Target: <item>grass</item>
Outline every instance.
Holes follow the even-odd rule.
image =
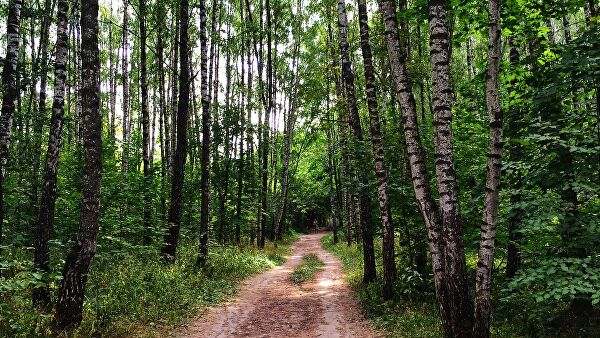
[[[260,251],[252,247],[212,246],[205,270],[200,271],[195,268],[197,246],[194,242],[181,243],[176,262],[170,266],[161,265],[158,250],[151,248],[132,253],[99,252],[93,264],[86,292],[83,322],[78,329],[70,333],[70,337],[107,336],[112,337],[139,336],[161,336],[171,328],[198,314],[206,307],[224,301],[236,292],[236,285],[246,278],[281,264],[285,261],[284,256],[290,253],[289,245],[296,237],[291,237],[277,248],[268,243],[265,249]],[[31,303],[30,298],[31,287],[22,282],[24,288],[7,288],[9,280],[0,280],[0,336],[23,337],[52,337],[51,325],[53,318],[53,312],[41,316]],[[16,282],[10,285],[20,285]]]
[[[291,281],[297,284],[300,284],[304,282],[313,278],[318,271],[324,267],[324,263],[314,254],[311,254],[303,256],[303,263],[298,266],[290,277]]]

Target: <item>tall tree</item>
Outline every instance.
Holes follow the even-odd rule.
[[[524,211],[521,205],[522,197],[522,174],[516,169],[509,182],[511,190],[510,201],[512,211],[508,217],[508,235],[506,277],[513,278],[516,274],[521,264],[521,254],[519,244],[521,237],[520,229]],[[506,133],[510,139],[518,137],[518,133],[521,126],[520,111],[515,107],[511,107],[507,112],[507,116],[508,120]],[[509,55],[510,64],[512,71],[516,71],[520,58],[520,53],[514,37],[507,39],[510,46]],[[509,157],[511,162],[516,162],[521,160],[523,155],[522,145],[517,142],[510,142],[508,150]],[[516,79],[511,82],[507,92],[509,97],[515,93],[515,87],[517,83]]]
[[[366,158],[364,150],[364,142],[355,91],[354,78],[350,57],[349,45],[347,37],[347,17],[345,5],[345,0],[338,0],[338,22],[342,72],[349,112],[349,124],[355,140],[353,158],[355,164],[361,163],[365,163]],[[363,259],[364,271],[363,282],[369,283],[375,280],[376,276],[375,257],[374,252],[372,226],[371,203],[369,192],[369,184],[367,172],[357,168],[357,172],[359,183],[360,233],[361,231],[363,246]]]
[[[238,117],[239,139],[238,151],[239,151],[237,184],[236,214],[235,231],[235,243],[239,246],[241,243],[242,201],[243,187],[243,177],[245,165],[244,146],[244,139],[246,124],[244,111],[246,94],[244,89],[245,81],[245,64],[244,60],[245,50],[245,44],[246,30],[244,25],[242,25],[240,37],[240,59],[239,63],[241,67],[240,76],[239,90],[241,98]],[[244,23],[244,5],[243,0],[240,0],[239,6],[240,10],[240,21]]]
[[[327,8],[327,29],[328,33],[327,40],[327,49],[330,61],[330,70],[328,74],[327,91],[327,108],[326,117],[329,121],[329,125],[326,131],[329,152],[328,157],[328,164],[330,180],[330,195],[335,191],[335,196],[330,196],[330,205],[332,210],[334,233],[333,240],[336,245],[339,241],[337,232],[339,228],[344,228],[345,240],[349,243],[350,238],[348,228],[348,222],[343,221],[345,190],[341,187],[336,158],[334,154],[336,146],[336,137],[334,120],[335,116],[331,110],[331,96],[330,83],[333,82],[336,94],[336,96],[340,96],[340,90],[337,61],[334,44],[332,21],[334,7]]]
[[[110,16],[111,20],[109,23],[109,30],[108,35],[109,41],[108,45],[109,51],[109,86],[110,94],[109,99],[110,123],[109,128],[110,126],[109,132],[111,139],[114,141],[116,137],[116,110],[117,88],[117,74],[118,60],[115,60],[115,54],[113,50],[114,46],[114,39],[113,34],[115,25],[112,21],[114,17],[113,10],[113,1],[111,0],[110,7]],[[118,51],[117,56],[118,58]]]
[[[500,0],[489,0],[489,30],[488,57],[486,91],[486,98],[489,117],[489,146],[483,222],[481,227],[480,242],[476,279],[475,313],[473,332],[473,337],[490,337],[489,324],[491,309],[491,284],[493,265],[493,256],[495,241],[499,202],[500,181],[503,149],[503,114],[499,94],[499,69],[502,55],[501,44],[500,11]]]
[[[144,229],[143,242],[147,245],[151,243],[150,231],[152,200],[151,192],[152,174],[151,170],[150,137],[150,123],[149,118],[148,95],[147,53],[146,48],[147,39],[146,18],[146,0],[139,0],[139,18],[140,40],[140,85],[141,91],[142,129],[142,153],[143,161],[144,189],[143,193],[144,197],[144,209],[143,222]]]
[[[3,226],[5,217],[4,212],[4,187],[7,162],[8,160],[13,117],[15,113],[15,107],[17,98],[19,94],[16,82],[16,75],[19,52],[20,29],[22,0],[10,0],[9,4],[6,30],[7,42],[6,56],[4,62],[2,76],[2,93],[3,91],[2,106],[0,116],[0,243],[2,242]]]
[[[341,82],[339,71],[341,69],[340,62],[334,43],[333,30],[330,23],[328,26],[328,37],[331,65],[330,63],[331,75],[334,83],[336,98],[337,121],[339,137],[338,141],[340,150],[340,174],[345,178],[350,177],[349,156],[348,142],[347,137],[348,133],[347,131],[348,127],[347,118],[348,113]],[[336,171],[335,173],[336,180],[338,184],[338,191],[342,190],[339,197],[340,201],[340,219],[344,219],[344,234],[347,245],[350,246],[352,241],[351,231],[354,221],[352,216],[353,214],[350,210],[351,199],[348,184],[350,180],[343,181]],[[327,10],[328,21],[331,22],[335,7]]]
[[[76,241],[67,258],[63,270],[63,278],[58,294],[58,300],[56,310],[56,321],[59,328],[64,329],[72,329],[81,323],[85,288],[88,276],[89,268],[96,251],[96,244],[99,227],[100,213],[100,192],[102,161],[102,115],[100,109],[100,91],[99,74],[100,62],[98,44],[98,0],[82,0],[81,15],[82,40],[81,44],[82,64],[81,72],[82,86],[81,90],[82,104],[84,155],[83,178],[83,192],[79,228]]]
[[[377,182],[378,198],[380,210],[380,215],[383,228],[383,257],[384,281],[383,296],[386,301],[393,297],[395,270],[394,241],[394,228],[388,196],[388,184],[387,171],[384,159],[384,152],[378,107],[377,89],[375,83],[375,71],[373,66],[372,53],[370,44],[368,20],[366,0],[358,0],[359,22],[361,45],[363,59],[366,89],[367,102],[370,119],[371,142],[375,156],[375,174]]]
[[[166,205],[167,173],[170,161],[169,121],[166,104],[165,65],[164,52],[165,44],[163,35],[166,22],[164,17],[166,13],[166,8],[158,3],[154,8],[155,23],[157,27],[157,42],[156,53],[159,99],[159,137],[161,156],[161,194],[160,198],[161,218],[165,219]]]
[[[210,135],[211,121],[210,105],[211,97],[208,88],[208,48],[207,44],[208,40],[206,26],[207,18],[205,0],[200,0],[200,30],[201,62],[201,92],[202,114],[202,135],[201,168],[201,204],[200,245],[200,249],[197,262],[197,266],[203,266],[208,258],[208,243],[210,215],[210,143],[211,133]]]
[[[245,22],[246,28],[246,37],[245,42],[246,50],[247,80],[247,85],[246,90],[247,94],[246,111],[247,115],[246,120],[248,128],[247,129],[247,142],[249,150],[249,167],[253,169],[250,170],[251,178],[251,192],[253,197],[256,197],[256,191],[253,187],[255,182],[255,173],[254,169],[255,165],[254,158],[254,129],[251,118],[253,110],[252,107],[252,95],[251,95],[253,86],[252,77],[252,69],[253,61],[252,63],[250,44],[251,35],[248,26],[251,21],[251,15],[250,8],[248,4],[248,0],[246,0],[247,17],[249,22]],[[254,240],[256,233],[257,224],[256,223],[251,226],[250,233],[250,245],[254,245]]]
[[[265,244],[266,228],[268,214],[267,210],[268,192],[269,162],[268,164],[269,147],[270,119],[273,108],[272,95],[272,33],[270,0],[266,0],[266,13],[267,51],[266,89],[262,78],[262,55],[259,63],[259,82],[261,95],[265,112],[262,128],[261,157],[261,167],[260,171],[261,175],[260,213],[259,231],[258,248],[264,248]],[[263,33],[261,29],[259,38],[260,46],[259,52],[261,56],[263,49]],[[260,16],[260,26],[262,27],[263,16],[261,7]],[[265,96],[265,89],[267,95]]]
[[[179,58],[180,60],[179,53],[181,46],[178,42],[181,32],[181,18],[180,14],[181,10],[179,8],[179,13],[177,12],[177,8],[172,9],[173,13],[174,29],[175,33],[173,36],[171,52],[171,74],[170,78],[171,94],[171,101],[170,99],[171,107],[171,122],[170,126],[171,132],[169,136],[171,156],[168,160],[169,175],[173,177],[173,168],[177,142],[177,131],[178,123],[177,125],[178,112],[178,72],[176,71]],[[181,70],[181,65],[179,65],[179,66]],[[170,124],[166,124],[167,127]]]
[[[168,229],[165,235],[162,251],[163,259],[168,263],[174,262],[179,237],[181,218],[181,212],[183,201],[183,188],[187,150],[187,132],[189,115],[190,83],[189,59],[186,51],[188,51],[189,5],[189,0],[180,0],[179,5],[180,15],[179,48],[182,52],[180,53],[179,92],[177,119],[177,140],[174,159],[172,164],[173,170],[173,176],[171,188],[171,202],[168,217]]]
[[[46,113],[47,83],[48,63],[48,50],[50,25],[52,20],[53,4],[51,0],[46,0],[44,7],[46,13],[42,20],[41,34],[40,39],[39,66],[40,87],[38,105],[37,111],[34,115],[34,129],[32,147],[32,164],[33,172],[31,186],[30,199],[31,209],[34,210],[38,202],[38,181],[40,174],[40,162],[42,143],[42,136]]]
[[[447,274],[448,302],[452,327],[451,335],[455,337],[464,337],[470,333],[472,326],[472,304],[469,296],[464,251],[463,230],[459,210],[457,185],[453,154],[452,119],[452,106],[454,94],[451,84],[450,69],[451,38],[448,22],[449,0],[429,0],[429,20],[431,73],[432,77],[432,106],[434,114],[434,124],[435,165],[438,190],[440,201],[440,211],[442,223],[442,231],[444,235],[445,273]]]
[[[289,167],[291,155],[291,144],[293,140],[294,127],[296,119],[296,98],[298,82],[299,77],[297,73],[298,69],[298,59],[299,43],[300,39],[298,38],[295,44],[294,53],[295,58],[293,59],[292,70],[294,73],[289,100],[289,111],[285,120],[283,158],[282,162],[281,183],[281,192],[280,207],[276,225],[274,230],[275,234],[275,242],[281,239],[283,229],[285,225],[285,218],[287,213],[289,176]]]
[[[49,249],[48,242],[53,224],[56,196],[58,165],[62,141],[63,118],[64,114],[65,84],[67,76],[68,31],[68,0],[58,0],[57,7],[57,33],[55,49],[54,80],[54,93],[46,159],[44,180],[38,216],[34,265],[37,270],[43,273],[49,273]],[[43,287],[33,288],[33,302],[46,308],[50,303],[50,291],[47,284]]]
[[[440,216],[438,208],[429,185],[430,177],[426,167],[426,156],[420,139],[416,104],[412,88],[412,82],[406,66],[406,52],[401,43],[396,12],[396,3],[392,0],[380,0],[380,6],[383,16],[388,53],[397,97],[400,104],[402,114],[405,140],[415,196],[426,227],[431,258],[434,281],[442,322],[446,336],[452,336],[452,327],[450,315],[450,305],[448,301],[445,268],[444,246]]]
[[[122,78],[121,76],[122,84],[122,130],[122,165],[121,169],[124,174],[128,173],[129,169],[129,149],[131,125],[130,122],[130,107],[129,76],[128,70],[129,64],[128,56],[129,52],[128,27],[129,23],[128,6],[128,1],[123,1],[123,16],[122,39]]]

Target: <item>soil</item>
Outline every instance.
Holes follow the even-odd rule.
[[[202,316],[191,320],[189,324],[174,334],[177,337],[202,338],[266,337],[305,338],[312,337],[335,338],[358,337],[365,338],[382,336],[373,329],[360,313],[357,304],[344,280],[341,262],[322,248],[320,240],[324,233],[303,235],[292,247],[293,253],[283,265],[249,279],[239,287],[240,291],[236,298],[222,306],[211,308]],[[325,263],[325,267],[311,280],[297,285],[290,280],[290,275],[302,261],[302,257],[309,254],[315,254]]]

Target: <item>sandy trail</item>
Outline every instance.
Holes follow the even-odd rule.
[[[322,248],[320,239],[324,234],[303,235],[292,247],[293,252],[284,265],[249,279],[240,286],[240,291],[236,298],[224,305],[210,309],[201,317],[192,320],[187,327],[175,333],[175,337],[213,338],[248,337],[316,337],[331,338],[362,337],[366,338],[380,336],[370,326],[358,309],[356,302],[343,279],[341,262]],[[319,272],[314,280],[297,285],[289,280],[290,275],[301,262],[303,256],[311,253],[317,255],[325,264],[324,269]]]

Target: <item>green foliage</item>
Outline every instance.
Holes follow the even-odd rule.
[[[415,295],[408,296],[406,293],[418,292],[423,280],[412,273],[400,272],[404,277],[398,279],[395,289],[400,295],[391,301],[383,302],[381,298],[383,285],[383,280],[379,279],[366,286],[362,283],[362,246],[354,244],[350,246],[344,243],[333,245],[333,235],[323,237],[322,242],[326,250],[332,253],[342,261],[346,279],[355,293],[366,316],[376,327],[385,331],[389,337],[438,337],[442,334],[440,321],[436,309],[435,303],[431,299],[425,302],[417,301],[413,302]],[[377,266],[381,267],[381,241],[376,241],[376,248]],[[416,284],[420,285],[416,289],[412,287]],[[429,284],[430,280],[425,282]]]
[[[597,305],[600,301],[600,265],[596,258],[587,257],[582,259],[576,258],[563,258],[549,259],[538,262],[535,266],[522,271],[508,283],[508,287],[502,291],[503,295],[501,307],[513,307],[518,303],[520,308],[525,309],[522,325],[530,332],[539,334],[544,331],[546,327],[562,315],[571,305],[576,300],[585,302],[591,300],[592,305]],[[597,330],[591,326],[586,330]]]
[[[298,266],[295,270],[290,277],[291,281],[297,284],[300,284],[313,278],[317,272],[323,268],[325,264],[314,254],[310,254],[302,257],[303,263]]]
[[[154,330],[175,325],[198,313],[199,309],[222,301],[235,293],[237,283],[247,277],[281,264],[286,260],[282,256],[289,253],[289,248],[281,245],[277,250],[270,243],[264,251],[249,247],[215,246],[211,248],[207,268],[203,271],[195,270],[196,243],[188,242],[181,245],[177,261],[171,266],[165,266],[160,262],[158,252],[150,248],[127,254],[121,254],[116,258],[114,253],[100,253],[93,264],[87,289],[83,324],[71,335],[75,337],[86,337],[96,335],[126,336],[147,334]],[[10,268],[22,270],[15,276],[0,283],[0,336],[30,337],[35,336],[51,336],[52,312],[39,316],[39,311],[32,307],[30,296],[31,287],[37,285],[39,277],[31,271],[31,264],[12,263]]]
[[[342,261],[346,279],[355,293],[366,316],[376,327],[383,330],[388,337],[439,337],[443,335],[432,282],[431,275],[422,276],[405,262],[400,260],[398,274],[395,285],[395,296],[393,300],[383,302],[382,297],[383,281],[380,277],[373,283],[366,285],[362,284],[362,246],[354,244],[348,246],[344,243],[333,244],[333,237],[330,233],[321,240],[326,250],[332,253]],[[513,324],[502,317],[494,317],[491,328],[492,336],[497,337],[514,337],[519,335]],[[378,276],[381,276],[382,264],[381,241],[376,241],[375,248],[378,270]]]
[[[507,0],[502,2],[503,47],[500,95],[505,114],[505,148],[494,266],[492,334],[496,336],[559,335],[553,327],[568,323],[572,302],[584,299],[599,306],[600,246],[600,154],[597,97],[600,74],[599,15],[586,20],[583,9],[588,0],[541,1]],[[169,200],[170,175],[160,176],[167,159],[153,159],[153,182],[145,182],[141,170],[141,135],[140,131],[138,1],[131,2],[129,27],[120,26],[121,11],[100,4],[101,93],[104,134],[101,216],[97,255],[90,273],[83,325],[73,335],[140,335],[143,330],[179,322],[202,307],[229,297],[240,279],[283,262],[285,247],[260,253],[248,247],[236,248],[211,243],[210,257],[204,271],[195,271],[200,171],[201,120],[192,114],[184,191],[180,249],[176,264],[166,269],[158,260]],[[42,8],[43,1],[23,5],[22,44],[18,69],[21,89],[4,184],[5,221],[0,260],[0,336],[48,336],[53,314],[34,310],[30,303],[30,289],[47,280],[54,295],[61,278],[60,270],[78,227],[81,198],[83,153],[81,135],[75,41],[70,41],[63,149],[59,165],[56,209],[50,243],[51,273],[40,274],[32,268],[34,233],[42,174],[43,162],[50,109],[38,113],[40,22],[51,12]],[[330,221],[329,174],[335,173],[335,193],[352,195],[359,188],[341,153],[347,109],[340,80],[335,0],[299,2],[273,1],[274,79],[276,96],[270,139],[274,166],[269,168],[267,234],[280,207],[281,141],[281,118],[295,108],[298,118],[292,135],[287,227],[305,231],[315,219]],[[404,144],[403,123],[394,93],[381,14],[375,11],[369,20],[389,188],[389,204],[398,230],[396,299],[381,302],[381,280],[368,286],[361,285],[363,259],[360,246],[333,245],[327,236],[323,243],[343,261],[349,280],[369,317],[380,327],[409,337],[436,337],[441,335],[430,268],[416,267],[416,258],[427,247],[427,235],[415,198]],[[254,18],[240,17],[242,2],[219,2],[220,31],[231,35],[213,34],[222,58],[230,57],[231,80],[213,84],[218,92],[214,103],[211,186],[211,234],[227,243],[233,243],[236,225],[240,227],[242,244],[255,236],[260,184],[257,137],[257,114],[264,109],[256,63],[252,67],[252,90],[241,81],[242,49],[249,48],[252,63],[258,60],[252,45],[267,36],[264,22],[261,28],[256,0],[250,0]],[[448,21],[452,28],[453,148],[469,280],[474,280],[484,193],[489,129],[485,93],[488,19],[486,2],[471,0],[451,0]],[[413,0],[398,15],[402,38],[408,38],[410,50],[407,66],[417,103],[419,129],[432,186],[435,182],[431,70],[428,52],[427,0]],[[176,89],[177,63],[171,64],[176,40],[177,2],[151,2],[148,54],[151,92],[159,91],[161,66],[167,92]],[[366,163],[349,163],[354,169],[368,172],[376,239],[380,234],[368,125],[356,8],[348,1],[349,37],[358,102],[366,143],[363,147],[349,137],[349,152],[364,152]],[[112,74],[118,85],[130,81],[132,129],[130,145],[121,144],[120,110],[116,112],[116,138],[109,134],[110,117],[109,94],[105,85]],[[520,273],[512,281],[503,277],[509,243],[516,245],[521,257]],[[123,28],[130,30],[130,78],[119,75]],[[319,264],[310,257],[295,275],[300,281],[311,277]],[[143,229],[144,193],[151,193],[151,228]],[[130,171],[125,174],[121,170],[122,146],[129,146]],[[246,144],[239,149],[243,118],[248,111],[252,115],[245,128]],[[154,158],[169,140],[158,139],[159,116],[154,133],[157,140]],[[173,111],[171,93],[167,93],[165,117],[171,122]],[[591,335],[587,321],[569,336]],[[509,242],[508,225],[514,219],[518,239]],[[467,75],[467,42],[471,48],[473,74]],[[163,37],[163,65],[157,60],[158,37]],[[154,246],[141,246],[142,235],[148,230]],[[196,51],[190,56],[194,74],[200,74]],[[199,41],[198,26],[190,25],[190,41]],[[348,205],[340,206],[343,224],[348,225]],[[297,70],[293,65],[296,40],[300,44]],[[196,91],[191,113],[197,113],[201,102]],[[513,46],[520,54],[517,61],[508,59]],[[376,240],[376,257],[381,267],[381,244]],[[237,210],[239,181],[242,185],[239,215]],[[238,150],[245,150],[243,171],[241,163]],[[2,5],[2,18],[6,18],[6,0]],[[158,106],[158,97],[152,95],[152,106]],[[111,56],[117,68],[107,67]],[[228,88],[229,102],[222,100]],[[290,243],[295,234],[279,244]]]

